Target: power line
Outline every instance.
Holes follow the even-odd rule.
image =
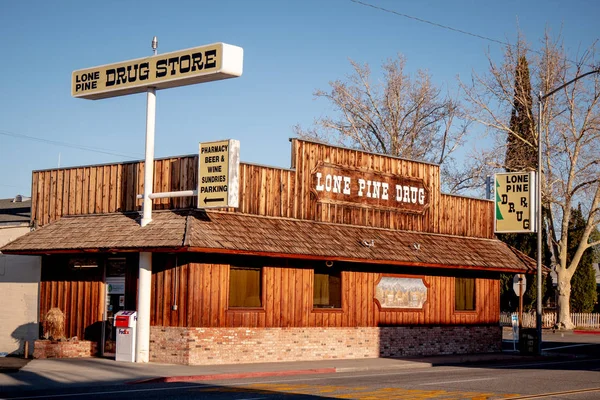
[[[485,36],[467,31],[456,28],[431,21],[399,12],[378,6],[358,0],[349,0],[357,4],[393,14],[437,27],[473,37],[509,47],[517,47],[509,43]],[[535,49],[527,48],[527,50],[542,56],[544,55],[544,53]],[[580,64],[565,57],[564,60],[576,65]],[[597,68],[596,66],[586,64],[588,67]]]
[[[508,43],[504,42],[491,38],[459,29],[427,20],[384,8],[368,3],[363,2],[358,0],[350,0],[353,2],[365,6],[380,10],[385,12],[390,13],[420,22],[428,24],[445,29],[457,32],[463,34],[471,36],[503,45],[512,46]]]
[[[40,138],[17,133],[0,130],[0,135],[2,135],[45,143],[88,151],[93,152],[116,156],[136,160],[144,157],[140,155],[130,155],[126,154],[118,153],[112,150],[86,146],[63,142]]]

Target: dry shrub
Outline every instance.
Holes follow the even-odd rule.
[[[55,307],[50,309],[46,315],[44,319],[43,327],[44,329],[44,338],[51,340],[60,340],[65,338],[65,320],[64,313],[60,309]]]

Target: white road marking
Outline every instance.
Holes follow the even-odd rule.
[[[14,400],[37,399],[61,397],[77,397],[93,395],[118,394],[124,393],[147,392],[184,389],[199,388],[214,388],[221,387],[226,384],[213,385],[201,384],[191,384],[184,386],[171,386],[163,388],[149,388],[108,391],[90,392],[51,395],[1,398],[0,400]],[[276,383],[282,383],[325,380],[348,379],[347,373],[341,374],[329,374],[325,377],[286,379],[251,381],[226,385],[231,387],[248,385],[253,384]],[[600,359],[580,359],[576,360],[532,363],[528,364],[517,364],[501,366],[497,366],[494,368],[511,368],[576,363],[595,361],[600,361]],[[399,370],[395,372],[383,373],[374,371],[370,373],[358,375],[352,373],[352,377],[361,378],[359,377],[408,375],[415,374],[415,370],[409,370],[405,371]],[[425,373],[435,373],[446,372],[461,368],[458,366],[450,366],[442,367],[424,368],[419,370]],[[457,381],[439,382],[421,385],[435,385],[445,383],[455,383],[473,381],[489,380],[499,378],[482,378],[476,379]],[[484,364],[480,368],[486,368]]]
[[[563,364],[580,363],[585,362],[600,361],[600,359],[592,359],[580,358],[582,359],[563,361],[556,361],[544,362],[524,364],[514,364],[498,366],[495,368],[500,368],[504,369],[507,368],[530,367],[534,366],[555,365]],[[481,366],[484,368],[486,366]]]
[[[543,351],[554,350],[568,348],[586,346],[593,346],[597,344],[592,344],[586,343],[584,344],[579,344],[562,346],[558,347],[548,348],[544,348]]]

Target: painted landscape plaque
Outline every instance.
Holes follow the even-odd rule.
[[[398,308],[407,309],[422,309],[427,300],[428,292],[428,288],[424,283],[422,278],[415,278],[397,277],[383,276],[377,285],[375,291],[375,297],[381,309],[394,309]]]

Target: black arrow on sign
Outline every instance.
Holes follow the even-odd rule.
[[[224,201],[224,198],[209,198],[205,197],[204,199],[204,203],[216,202],[220,202]]]

